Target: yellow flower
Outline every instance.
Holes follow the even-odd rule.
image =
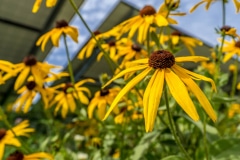
[[[34,13],[38,12],[39,8],[40,8],[42,1],[43,0],[36,0],[33,6],[32,11]],[[46,0],[46,7],[50,7],[48,8],[55,6],[57,2],[57,0]]]
[[[145,41],[147,37],[148,31],[152,30],[153,28],[150,26],[155,25],[158,27],[166,26],[168,25],[168,21],[161,14],[157,13],[155,9],[151,6],[147,5],[141,10],[140,11],[139,15],[138,15],[127,20],[118,25],[123,28],[121,29],[122,33],[124,33],[129,32],[128,37],[129,38],[131,39],[134,35],[137,30],[138,30],[138,34],[137,41],[141,43]]]
[[[49,103],[49,101],[47,97],[48,93],[47,92],[43,86],[44,85],[39,86],[33,79],[34,78],[30,77],[26,85],[21,88],[17,91],[18,95],[19,93],[20,95],[13,105],[13,107],[17,112],[23,109],[23,112],[26,113],[28,112],[32,104],[32,102],[37,93],[40,93],[42,99],[44,103],[44,108],[47,108]]]
[[[93,38],[91,38],[87,44],[82,48],[78,55],[78,57],[81,61],[82,60],[85,58],[83,57],[88,58],[92,55],[93,51],[97,44],[96,40]],[[119,33],[118,34],[119,30],[116,26],[115,28],[114,28],[109,31],[102,33],[101,33],[98,31],[93,32],[93,33],[95,36],[95,37],[98,41],[102,41],[112,36],[117,37],[118,37]]]
[[[224,45],[222,49],[223,53],[224,51],[225,53],[223,60],[224,63],[231,59],[234,55],[240,56],[240,43],[239,39],[238,41],[233,40],[229,41],[228,40],[224,40]]]
[[[117,62],[119,58],[119,56],[117,56],[117,52],[119,47],[121,44],[121,42],[119,41],[111,40],[113,41],[109,41],[108,43],[101,44],[102,49],[107,52],[108,52],[110,58],[115,62]],[[99,62],[104,54],[103,51],[102,51],[98,54],[97,58],[97,62],[98,60]]]
[[[186,62],[190,61],[195,62],[208,60],[208,58],[203,57],[199,56],[179,57],[175,58],[170,52],[163,50],[153,52],[149,58],[137,60],[132,62],[135,66],[130,67],[122,71],[109,81],[104,87],[108,85],[113,81],[125,75],[134,72],[143,71],[137,75],[126,84],[115,98],[110,107],[104,118],[104,120],[107,118],[116,105],[122,98],[125,94],[141,81],[148,75],[153,72],[151,79],[149,81],[144,93],[143,100],[144,114],[145,124],[145,128],[147,132],[152,131],[159,104],[160,104],[160,100],[164,86],[164,82],[166,81],[171,94],[177,102],[188,115],[195,121],[199,120],[199,117],[194,105],[189,95],[188,90],[192,92],[196,97],[204,109],[213,121],[217,119],[214,111],[210,103],[205,95],[198,86],[193,80],[202,80],[207,81],[211,83],[214,90],[216,90],[216,86],[212,79],[206,77],[187,70],[175,63],[178,62]]]
[[[59,40],[61,35],[69,35],[77,44],[78,40],[78,29],[74,27],[70,26],[69,26],[67,22],[63,20],[56,22],[56,27],[51,30],[43,35],[37,40],[36,45],[39,46],[41,45],[41,50],[44,51],[45,49],[46,44],[49,39],[51,39],[53,45],[57,47],[59,46]]]
[[[237,113],[238,114],[240,114],[240,104],[232,104],[229,109],[228,112],[228,117],[231,118]]]
[[[226,35],[228,35],[234,37],[238,37],[236,28],[225,25],[226,26],[221,27],[220,31],[224,33]]]
[[[98,118],[103,119],[104,116],[106,112],[106,109],[107,105],[111,105],[111,104],[116,96],[120,90],[120,88],[111,88],[109,89],[104,89],[96,92],[93,99],[91,101],[89,105],[87,111],[88,109],[88,114],[89,118],[92,118],[93,116],[94,110],[97,106],[98,108],[98,112],[97,110],[98,116]],[[116,113],[118,112],[118,108],[115,108],[114,112]]]
[[[212,3],[218,1],[216,0],[201,0],[200,2],[195,5],[190,9],[190,13],[191,13],[199,6],[204,3],[207,3],[205,7],[206,10],[208,10],[211,4]]]
[[[216,66],[217,65],[213,62],[209,62],[203,61],[201,64],[201,66],[205,69],[212,75],[214,75]]]
[[[0,85],[6,83],[4,82],[14,76],[16,76],[15,72],[13,71],[14,65],[10,62],[2,60],[0,60]]]
[[[146,51],[140,46],[135,43],[129,39],[125,38],[123,38],[120,40],[121,44],[118,48],[118,57],[123,57],[122,63],[124,63],[133,59],[135,59],[146,58],[148,55],[147,51]]]
[[[168,43],[169,39],[174,46],[181,44],[179,43],[183,43],[184,47],[185,45],[186,47],[189,51],[191,55],[195,55],[195,53],[193,49],[195,47],[198,45],[200,46],[204,44],[199,40],[195,38],[190,37],[182,35],[179,31],[174,31],[170,36],[162,35],[161,41],[163,41],[160,43],[165,43],[167,41]]]
[[[65,83],[55,86],[51,88],[54,89],[57,94],[52,101],[49,106],[52,106],[56,104],[55,113],[54,111],[55,115],[59,110],[62,107],[61,114],[64,119],[67,115],[69,108],[71,112],[74,112],[76,108],[76,103],[75,101],[77,100],[86,105],[89,103],[89,99],[88,98],[84,93],[87,93],[89,97],[90,95],[91,97],[91,93],[89,89],[85,87],[81,86],[84,84],[88,82],[94,83],[95,81],[92,79],[84,79],[86,80],[82,80],[74,84],[74,85],[70,83]],[[61,91],[59,91],[56,89],[61,89]]]
[[[14,72],[17,74],[18,72],[19,74],[15,82],[14,89],[17,90],[24,82],[27,78],[30,73],[33,77],[35,82],[40,86],[43,85],[44,81],[44,77],[45,79],[48,75],[49,74],[55,74],[50,71],[53,68],[57,68],[57,66],[51,65],[45,62],[38,62],[35,58],[35,57],[31,55],[29,56],[24,58],[23,62],[21,63],[16,64],[14,68]]]
[[[15,153],[10,154],[8,158],[6,159],[9,160],[42,160],[40,159],[54,160],[53,158],[50,154],[43,152],[39,152],[26,155],[25,155],[22,153],[18,151],[13,152]]]
[[[0,129],[0,159],[2,159],[4,152],[5,145],[10,145],[18,147],[22,146],[21,145],[20,141],[14,136],[28,136],[28,133],[33,132],[34,132],[34,129],[32,128],[26,128],[29,126],[29,122],[28,120],[24,120],[16,126],[14,127],[10,130]]]
[[[186,13],[180,12],[172,12],[175,11],[179,6],[180,0],[165,0],[160,7],[158,11],[158,13],[162,15],[166,18],[167,18],[168,22],[171,24],[177,24],[177,21],[173,19],[170,17],[168,16],[182,16],[186,15]]]

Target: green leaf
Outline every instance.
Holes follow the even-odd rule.
[[[234,138],[228,138],[226,139],[221,139],[217,141],[210,146],[210,152],[213,159],[214,160],[239,160],[240,158],[240,139]]]
[[[160,48],[160,44],[159,39],[156,33],[157,32],[151,32],[151,34],[150,35],[152,40],[154,41],[158,48]]]
[[[215,102],[219,103],[232,102],[236,101],[236,98],[227,97],[221,96],[215,96],[217,95],[213,96],[212,101]]]
[[[139,143],[134,149],[134,153],[131,157],[130,159],[133,160],[137,160],[141,159],[143,154],[147,151],[150,144],[156,140],[156,139],[160,134],[160,132],[154,131],[150,133],[146,133],[142,138]]]
[[[186,159],[180,156],[179,156],[172,155],[161,159],[162,160],[184,160]]]

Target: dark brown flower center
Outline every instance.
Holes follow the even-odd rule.
[[[6,130],[4,129],[0,129],[0,141],[6,134]]]
[[[15,153],[10,154],[8,158],[6,159],[9,160],[23,160],[24,159],[24,155],[20,152],[18,151],[13,152]]]
[[[110,93],[108,89],[103,89],[101,90],[100,91],[100,96],[105,96],[109,94]]]
[[[219,29],[224,32],[229,31],[232,27],[226,25],[222,27]]]
[[[112,41],[108,42],[108,45],[111,47],[116,45],[115,41]]]
[[[152,15],[156,14],[156,10],[151,6],[149,5],[145,5],[147,6],[143,6],[145,7],[141,9],[139,14],[143,17],[147,15]]]
[[[172,35],[181,36],[182,34],[182,33],[178,31],[175,31],[170,34]]]
[[[62,21],[57,21],[56,24],[55,28],[62,28],[68,26],[68,23],[64,20],[60,20]]]
[[[160,51],[156,51],[152,53],[149,59],[149,66],[154,68],[155,69],[163,69],[172,67],[175,63],[175,58],[172,53],[171,53],[168,51],[162,50],[158,50]]]
[[[240,48],[240,41],[238,41],[235,43],[235,47]]]
[[[95,36],[100,34],[102,33],[98,30],[94,31],[93,33]]]
[[[33,90],[36,86],[36,85],[35,81],[28,81],[26,85],[26,86],[28,89],[29,90]]]
[[[69,82],[70,83],[66,83],[64,88],[62,89],[64,92],[66,94],[74,90],[74,88],[73,84]]]
[[[37,61],[35,57],[32,55],[28,55],[30,56],[25,57],[23,61],[24,62],[26,66],[32,66],[36,65]]]
[[[133,50],[137,52],[140,52],[141,51],[141,47],[135,44],[134,44],[131,46],[132,50]]]

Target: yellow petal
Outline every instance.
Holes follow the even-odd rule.
[[[215,122],[217,118],[215,113],[210,103],[205,95],[198,86],[191,78],[188,74],[186,74],[184,70],[180,67],[176,65],[175,64],[172,68],[174,71],[188,87],[193,93],[197,98],[200,103],[204,109],[213,121]]]
[[[104,88],[108,85],[113,81],[123,76],[128,73],[141,70],[148,67],[147,65],[140,65],[136,66],[133,67],[129,68],[128,68],[122,71],[115,76],[105,84],[102,88]]]
[[[187,56],[185,57],[175,57],[175,61],[178,62],[193,62],[208,61],[209,59],[209,58],[201,56]]]
[[[192,119],[196,121],[199,120],[199,117],[194,105],[190,97],[189,96],[188,92],[186,87],[178,76],[168,68],[166,68],[165,75],[165,79],[169,88],[170,91],[172,95],[177,102],[182,108]]]
[[[200,75],[190,71],[183,68],[182,68],[186,73],[192,76],[194,77],[192,78],[197,78],[198,79],[210,82],[212,86],[212,89],[215,91],[217,91],[216,86],[213,80],[210,78]]]
[[[30,67],[28,67],[26,66],[22,71],[18,77],[15,82],[14,89],[15,90],[17,90],[20,86],[21,88],[21,86],[26,79],[30,71]]]
[[[69,26],[63,28],[63,32],[67,35],[69,35],[77,44],[78,40],[78,32],[77,28]]]
[[[52,156],[51,155],[44,152],[40,152],[31,154],[27,155],[24,155],[24,159],[28,160],[29,158],[29,160],[46,158],[49,160],[54,160]]]
[[[190,9],[190,13],[192,13],[197,7],[203,3],[205,2],[203,1],[200,2],[195,5]]]
[[[46,0],[46,6],[48,7],[52,7],[56,5],[57,0]]]
[[[51,39],[51,40],[54,46],[58,47],[59,45],[59,41],[60,37],[62,34],[63,29],[59,28],[61,29],[57,28],[55,28],[52,30]]]
[[[42,1],[43,0],[36,0],[33,6],[32,11],[34,13],[36,13],[39,9],[41,5]]]
[[[150,67],[146,69],[140,73],[140,74],[135,77],[125,85],[116,97],[112,103],[110,107],[103,120],[105,120],[109,115],[113,109],[125,94],[138,83],[150,72],[152,68],[151,69]]]

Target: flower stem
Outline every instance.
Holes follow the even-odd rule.
[[[168,97],[166,85],[164,85],[164,94],[165,100],[167,111],[169,121],[170,127],[170,129],[174,137],[176,143],[182,152],[185,156],[187,160],[191,160],[191,159],[187,152],[184,148],[180,141],[180,140],[177,135],[176,131],[174,127],[174,121],[171,114],[168,100]]]
[[[219,78],[220,72],[221,72],[220,67],[222,60],[223,51],[222,53],[225,37],[225,33],[223,33],[222,38],[221,45],[220,43],[219,50],[217,52],[216,66],[215,71],[214,78],[215,84]]]
[[[70,76],[71,82],[74,86],[75,82],[74,77],[72,66],[72,64],[70,58],[69,52],[67,44],[66,36],[64,33],[64,41],[66,52],[67,57],[68,61],[68,69]]]
[[[225,26],[226,22],[226,11],[225,0],[222,0],[222,21],[223,25],[221,26]]]
[[[230,95],[232,98],[235,94],[237,82],[238,74],[238,65],[239,61],[238,63],[238,57],[236,57],[235,60],[235,66],[236,68],[233,72],[233,79],[231,91]]]
[[[204,146],[206,158],[206,160],[209,160],[209,154],[207,141],[206,134],[206,126],[207,122],[206,124],[207,119],[205,115],[204,116],[203,130],[204,138],[203,136],[204,140]]]
[[[78,10],[78,9],[74,1],[75,0],[69,0],[70,3],[74,10],[77,14],[83,23],[85,27],[86,27],[88,31],[91,35],[94,40],[96,41],[97,45],[99,48],[103,53],[103,54],[112,70],[114,73],[114,67],[113,65],[118,68],[119,67],[117,63],[116,63],[110,58],[108,53],[103,49],[101,45],[101,41],[97,40],[96,36],[95,36],[86,22]]]

